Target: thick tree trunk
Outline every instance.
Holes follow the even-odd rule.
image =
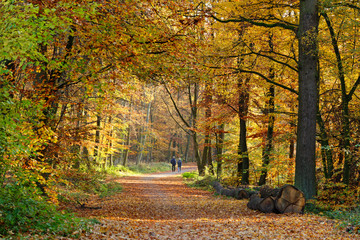
[[[315,159],[316,116],[317,112],[317,99],[318,59],[318,49],[317,38],[319,18],[318,15],[318,4],[317,0],[302,0],[300,3],[300,21],[298,33],[299,43],[299,104],[296,157],[295,178],[295,186],[302,190],[307,198],[313,198],[316,194]]]

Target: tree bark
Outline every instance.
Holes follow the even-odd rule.
[[[299,44],[299,100],[298,119],[295,174],[295,186],[302,190],[307,198],[313,198],[316,194],[315,159],[315,149],[317,102],[318,95],[317,93],[318,65],[318,44],[317,40],[319,19],[318,14],[318,4],[317,0],[302,0],[300,3],[300,20],[298,32]]]

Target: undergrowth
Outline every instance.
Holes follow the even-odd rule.
[[[61,203],[85,206],[86,202],[90,195],[96,195],[100,197],[100,198],[109,197],[122,191],[122,186],[118,183],[110,181],[106,181],[107,174],[103,172],[95,172],[97,171],[89,172],[83,172],[72,170],[74,171],[67,171],[63,177],[68,183],[59,187],[59,192],[58,199]]]
[[[0,237],[8,238],[11,239],[30,234],[34,235],[38,234],[50,236],[79,237],[82,232],[88,231],[93,223],[97,223],[96,220],[81,219],[76,217],[72,214],[58,211],[54,205],[46,200],[36,188],[14,184],[7,184],[6,186],[0,189]]]
[[[305,212],[319,215],[324,216],[330,219],[336,220],[338,227],[345,229],[347,232],[352,233],[360,234],[360,208],[359,206],[351,208],[334,208],[329,206],[325,206],[322,201],[310,200],[306,205]]]
[[[334,220],[338,221],[338,227],[345,228],[347,232],[354,233],[360,233],[360,186],[348,185],[341,183],[336,183],[329,181],[331,182],[321,183],[319,186],[319,192],[316,201],[312,200],[308,201],[307,205],[305,210],[311,213],[322,215]]]
[[[216,180],[216,177],[209,175],[201,176],[200,177],[196,171],[192,172],[186,172],[182,174],[182,176],[185,180],[185,184],[191,187],[208,191],[213,191],[213,189],[211,183]]]

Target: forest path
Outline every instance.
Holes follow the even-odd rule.
[[[195,239],[296,239],[354,239],[354,235],[347,234],[335,227],[335,222],[318,216],[294,214],[266,214],[247,209],[247,200],[238,200],[215,196],[209,192],[187,187],[178,173],[167,172],[159,174],[125,177],[118,178],[114,180],[122,184],[124,188],[123,192],[114,196],[103,199],[91,199],[88,204],[92,206],[101,206],[101,209],[87,209],[77,210],[80,216],[99,219],[103,224],[96,226],[92,233],[81,237],[81,239]],[[182,170],[192,170],[194,166],[184,166]]]

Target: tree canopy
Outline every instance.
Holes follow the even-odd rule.
[[[277,1],[260,0],[218,1],[112,0],[42,1],[1,0],[0,5],[0,113],[0,180],[4,186],[9,184],[11,179],[40,188],[43,193],[56,201],[56,182],[70,170],[82,171],[158,161],[169,162],[172,156],[180,157],[185,161],[196,161],[200,174],[215,174],[223,181],[233,185],[295,183],[309,198],[338,187],[350,189],[347,197],[359,191],[360,171],[359,155],[360,137],[359,87],[360,82],[359,61],[359,44],[360,4],[355,1],[299,0]]]

